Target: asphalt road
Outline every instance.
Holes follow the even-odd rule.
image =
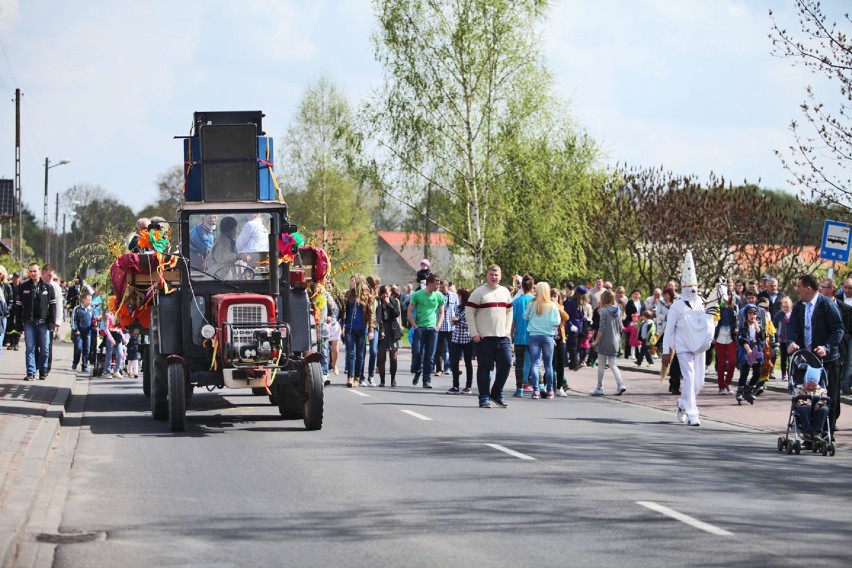
[[[61,533],[95,533],[100,539],[56,546],[54,567],[130,566],[490,566],[732,566],[800,566],[804,558],[824,566],[848,566],[852,560],[852,456],[841,448],[833,459],[811,454],[789,456],[775,452],[770,434],[706,420],[696,429],[677,423],[672,412],[577,394],[553,400],[511,399],[509,409],[478,409],[476,396],[446,396],[447,378],[436,379],[434,391],[411,386],[409,374],[400,373],[401,388],[345,389],[339,381],[326,389],[324,429],[307,433],[299,421],[281,421],[266,399],[238,391],[196,392],[188,416],[187,433],[170,434],[166,423],[152,421],[137,381],[92,379],[84,388],[85,398],[66,495],[61,507]]]

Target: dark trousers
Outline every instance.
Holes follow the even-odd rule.
[[[525,356],[527,348],[527,345],[514,344],[515,364],[515,369],[516,389],[523,389],[525,378],[524,374],[525,362]]]
[[[449,371],[449,349],[452,332],[450,331],[439,331],[438,334],[437,345],[435,357],[435,371],[440,372]]]
[[[648,364],[653,364],[653,359],[651,355],[650,348],[651,346],[647,344],[643,344],[640,350],[639,355],[636,361],[637,364],[641,364],[645,360],[647,360]]]
[[[565,378],[565,348],[560,334],[555,337],[555,342],[553,354],[553,367],[555,374],[555,385],[557,389],[567,385],[567,382]]]
[[[511,343],[508,337],[483,337],[474,347],[478,364],[477,373],[477,383],[480,402],[487,401],[491,399],[502,399],[502,392],[510,371],[512,358]],[[497,367],[493,384],[490,381],[490,372]]]
[[[452,371],[453,381],[453,387],[460,388],[460,361],[462,356],[464,357],[466,373],[466,388],[471,388],[473,379],[473,369],[472,360],[474,343],[470,341],[467,343],[462,344],[450,342],[449,349],[450,367]]]
[[[73,366],[76,367],[82,360],[82,369],[87,371],[89,362],[88,359],[89,358],[90,342],[91,337],[87,329],[74,335],[73,334],[74,350]]]
[[[568,359],[567,361],[568,367],[573,370],[578,367],[580,361],[578,349],[579,336],[578,332],[569,332],[566,333],[565,347],[564,350],[567,350]]]
[[[747,386],[752,389],[758,385],[760,378],[763,361],[761,360],[755,362],[750,366],[745,363],[743,363],[740,369],[741,371],[738,383],[738,390],[741,391]],[[747,382],[749,371],[750,369],[752,373],[752,379]]]
[[[829,419],[832,432],[834,432],[836,423],[841,411],[841,400],[840,402],[841,388],[840,359],[832,361],[824,361],[824,365],[828,378],[827,396],[831,399],[831,410]]]
[[[434,328],[418,327],[415,331],[415,335],[417,335],[420,348],[419,353],[420,361],[417,367],[423,376],[423,386],[431,385],[431,376],[433,369],[438,333]]]

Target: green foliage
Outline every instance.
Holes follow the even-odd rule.
[[[6,269],[9,279],[11,279],[11,275],[16,272],[24,275],[23,265],[16,260],[12,255],[8,254],[0,255],[0,266],[2,266]]]
[[[79,266],[85,266],[95,271],[85,277],[88,284],[98,284],[100,290],[105,297],[112,293],[112,285],[109,272],[112,265],[120,254],[126,252],[125,237],[124,233],[112,225],[108,225],[101,233],[96,236],[92,242],[84,243],[73,250],[69,255],[69,260]]]
[[[376,187],[415,209],[429,196],[429,220],[451,235],[457,252],[470,258],[476,278],[482,278],[486,261],[490,262],[507,233],[503,216],[511,210],[513,189],[500,181],[508,172],[501,146],[524,138],[524,131],[530,123],[537,125],[550,100],[550,76],[544,66],[536,30],[543,19],[548,3],[542,0],[460,0],[456,2],[433,0],[383,0],[374,2],[378,23],[374,38],[377,59],[384,68],[386,80],[383,90],[364,108],[364,131],[379,146],[371,170]]]
[[[291,221],[299,226],[309,242],[326,250],[331,260],[335,272],[342,267],[351,266],[354,271],[363,271],[364,266],[372,266],[375,258],[376,236],[372,216],[374,201],[366,183],[351,173],[353,165],[360,160],[358,142],[352,128],[352,113],[345,96],[328,77],[324,76],[307,88],[291,124],[285,134],[281,155],[284,177],[282,184],[288,204]],[[345,270],[339,276],[347,279],[352,270]]]

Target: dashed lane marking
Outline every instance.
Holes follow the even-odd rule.
[[[348,391],[356,395],[364,397],[370,397],[370,395],[360,391],[356,389],[348,389]]]
[[[654,502],[641,501],[637,501],[638,504],[645,507],[675,519],[693,527],[715,535],[724,536],[734,536],[731,532],[698,520],[692,517],[674,510],[670,508]]]
[[[401,412],[405,413],[409,415],[424,421],[433,421],[431,420],[433,419],[413,411],[404,409],[401,409]]]
[[[514,457],[524,460],[528,460],[535,461],[536,458],[527,455],[510,449],[505,447],[498,444],[488,443],[484,445],[505,453]]]

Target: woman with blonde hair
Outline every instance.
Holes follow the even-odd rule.
[[[554,330],[561,322],[559,311],[556,304],[551,300],[549,283],[539,282],[535,287],[535,299],[528,304],[524,312],[523,317],[527,322],[528,344],[527,348],[532,367],[534,369],[540,356],[544,365],[546,394],[547,399],[554,399],[553,372],[552,364],[554,343]],[[538,388],[534,388],[531,398],[536,399],[540,397]]]
[[[605,289],[601,294],[598,312],[600,320],[598,330],[592,345],[596,348],[599,359],[597,377],[597,388],[592,392],[593,396],[603,396],[603,376],[607,364],[612,371],[617,384],[616,395],[620,396],[626,391],[620,371],[617,365],[617,355],[619,351],[622,323],[619,310],[615,302],[615,298],[612,292]]]
[[[347,387],[351,388],[359,386],[359,377],[363,374],[365,347],[367,339],[372,341],[374,335],[373,328],[373,299],[364,275],[354,274],[350,279],[350,286],[344,296],[344,303],[342,329],[346,351],[346,361]]]

